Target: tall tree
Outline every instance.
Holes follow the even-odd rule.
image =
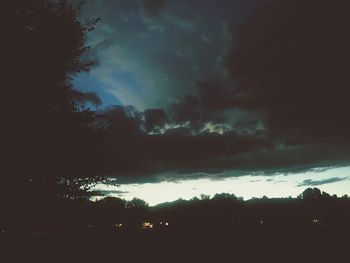
[[[80,72],[89,70],[94,63],[90,61],[83,61],[82,56],[89,49],[85,44],[86,34],[94,28],[99,19],[93,19],[83,24],[77,19],[81,4],[74,7],[65,0],[54,1],[46,0],[12,0],[2,4],[3,15],[8,25],[4,33],[2,62],[4,67],[1,89],[2,99],[0,110],[1,125],[0,130],[0,141],[2,146],[0,151],[2,163],[1,170],[1,180],[3,187],[1,202],[11,206],[36,203],[49,197],[58,195],[72,197],[77,194],[87,193],[82,187],[87,180],[95,175],[94,164],[94,144],[97,135],[93,125],[94,113],[86,108],[82,102],[87,100],[98,101],[97,97],[91,94],[87,96],[73,89],[70,81],[74,75]],[[12,194],[16,188],[16,195]]]

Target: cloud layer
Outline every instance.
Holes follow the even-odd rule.
[[[220,174],[235,176],[251,172],[272,173],[276,172],[287,173],[315,167],[325,167],[349,164],[350,148],[348,114],[350,110],[348,100],[350,96],[348,75],[350,18],[347,14],[350,4],[344,0],[331,1],[321,0],[288,0],[222,1],[218,3],[211,1],[120,0],[108,6],[101,1],[92,0],[86,7],[82,17],[101,16],[101,23],[88,39],[94,57],[99,61],[99,65],[91,71],[90,78],[101,83],[101,89],[117,98],[121,105],[105,109],[96,125],[109,127],[98,149],[100,173],[109,175],[136,178],[142,178],[148,175],[174,172],[182,174],[211,174],[216,177]],[[318,181],[304,181],[310,185],[317,185]]]
[[[318,186],[326,184],[334,183],[339,182],[346,180],[348,180],[348,178],[347,178],[334,177],[330,178],[322,180],[314,180],[310,179],[302,180],[304,181],[297,186],[300,186],[304,187],[307,186]]]
[[[256,5],[260,1],[254,1],[249,5],[247,1],[237,0],[233,1],[223,0],[218,5],[209,0],[199,1],[131,0],[122,0],[106,3],[99,0],[89,0],[82,11],[82,19],[99,16],[101,20],[97,28],[88,36],[88,43],[91,48],[90,55],[99,61],[99,66],[90,71],[90,77],[102,83],[104,92],[108,92],[119,100],[125,105],[133,105],[140,110],[152,107],[162,107],[177,97],[195,93],[197,82],[210,78],[227,81],[226,70],[223,59],[231,41],[231,35],[228,29],[230,24],[241,19],[249,13],[249,6]]]

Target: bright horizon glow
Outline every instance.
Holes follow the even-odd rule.
[[[259,198],[266,196],[271,198],[276,197],[295,197],[302,193],[307,187],[316,187],[330,194],[336,194],[339,196],[350,193],[350,166],[346,167],[341,167],[331,168],[327,170],[315,170],[301,173],[268,175],[251,175],[221,178],[218,180],[214,178],[207,178],[191,180],[185,180],[174,182],[144,183],[142,184],[123,184],[119,187],[100,184],[96,186],[93,190],[113,191],[118,191],[121,193],[112,193],[107,195],[129,200],[136,198],[144,199],[151,206],[166,202],[171,202],[180,198],[188,200],[196,196],[199,197],[202,193],[211,197],[218,193],[228,193],[233,194],[246,200],[255,197]],[[306,185],[300,186],[304,180],[322,181],[333,178],[339,178],[339,181],[325,183],[318,185]]]

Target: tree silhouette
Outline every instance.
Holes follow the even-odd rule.
[[[213,200],[233,200],[231,201],[235,200],[239,200],[238,199],[234,194],[225,193],[221,193],[219,194],[215,194],[213,198]]]
[[[305,200],[321,199],[322,195],[320,189],[316,188],[308,188],[301,194],[301,198]]]
[[[1,180],[6,189],[1,194],[1,204],[11,211],[11,206],[17,206],[27,210],[34,203],[49,203],[57,196],[68,197],[72,198],[86,193],[87,188],[81,187],[91,184],[95,175],[94,164],[94,151],[97,132],[93,125],[94,113],[85,107],[83,103],[87,100],[97,101],[97,96],[85,96],[80,92],[74,91],[70,81],[75,74],[89,69],[94,63],[90,61],[84,61],[81,56],[89,49],[84,44],[86,34],[94,28],[98,20],[97,18],[82,24],[78,19],[78,13],[81,5],[74,7],[65,0],[54,1],[40,0],[15,0],[5,2],[2,6],[5,20],[8,24],[5,33],[3,64],[5,68],[3,83],[1,90],[3,99],[0,107],[0,117],[2,121],[0,128],[0,141],[2,146],[0,152],[3,165],[1,169]],[[15,186],[16,190],[15,198],[12,192]],[[11,195],[11,203],[6,202]]]
[[[144,200],[137,198],[133,198],[133,199],[127,202],[126,205],[127,208],[133,208],[142,209],[148,207],[147,201],[146,203]]]

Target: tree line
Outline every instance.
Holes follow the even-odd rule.
[[[38,213],[31,213],[17,222],[20,230],[24,233],[41,234],[66,233],[111,233],[141,231],[180,231],[187,230],[215,231],[219,229],[229,230],[263,228],[319,227],[350,227],[350,199],[346,195],[339,197],[322,192],[317,188],[308,188],[296,198],[254,198],[246,201],[232,194],[224,193],[215,195],[211,198],[205,195],[187,200],[180,199],[173,202],[160,204],[152,207],[142,200],[135,198],[129,201],[114,197],[105,197],[97,201],[86,199],[74,199],[58,198],[54,200],[47,206],[43,207],[36,203]],[[2,216],[0,225],[3,233],[13,233],[12,222],[6,222]]]

